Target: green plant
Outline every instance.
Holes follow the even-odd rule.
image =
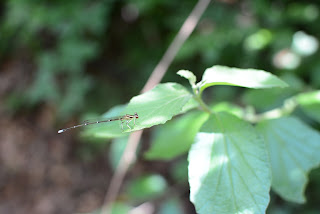
[[[124,113],[139,112],[139,117],[133,130],[125,130],[129,132],[151,127],[160,124],[164,124],[158,132],[150,150],[144,155],[148,159],[157,159],[168,160],[189,151],[189,169],[190,199],[194,203],[198,213],[264,213],[268,205],[270,187],[283,198],[289,201],[300,203],[305,202],[304,191],[307,181],[307,175],[311,169],[317,167],[320,162],[320,157],[317,152],[320,148],[320,134],[291,113],[299,106],[309,115],[319,121],[320,92],[313,92],[303,93],[287,98],[282,106],[260,114],[255,113],[229,103],[218,104],[211,106],[205,105],[201,95],[206,88],[217,85],[227,85],[258,89],[279,87],[284,88],[287,84],[272,74],[260,70],[231,68],[223,66],[214,66],[205,71],[201,81],[196,84],[196,78],[190,71],[182,70],[178,72],[179,75],[189,80],[193,93],[189,92],[184,86],[176,83],[168,83],[160,84],[150,91],[141,95],[132,98],[128,105],[114,108]],[[88,129],[84,134],[94,136],[112,137],[124,135],[118,125],[111,123],[99,129]],[[172,117],[184,113],[184,115],[175,120],[170,121]],[[106,116],[111,116],[108,112]]]
[[[15,109],[33,106],[42,102],[47,102],[57,104],[58,117],[63,118],[69,118],[72,114],[79,113],[85,104],[85,96],[92,87],[93,79],[84,73],[86,64],[98,55],[101,49],[98,40],[103,35],[109,19],[104,19],[104,17],[108,17],[114,1],[101,1],[97,2],[85,1],[53,1],[49,2],[45,1],[26,1],[16,0],[6,2],[7,10],[5,14],[3,23],[0,24],[0,34],[5,35],[0,44],[0,54],[5,53],[7,49],[18,50],[22,47],[26,46],[32,50],[30,54],[34,59],[36,70],[32,84],[26,89],[21,92],[21,96],[15,99],[17,95],[13,94],[11,100],[20,100],[20,102],[11,102],[11,106]]]

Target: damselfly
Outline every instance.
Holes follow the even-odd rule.
[[[128,128],[131,130],[131,128],[129,125],[129,123],[133,120],[135,126],[135,120],[139,118],[138,114],[136,113],[133,115],[127,114],[123,116],[121,116],[110,118],[106,118],[102,120],[98,120],[92,121],[87,120],[82,123],[68,128],[62,129],[59,130],[58,133],[62,133],[68,130],[84,126],[95,124],[104,123],[114,121],[121,121],[121,127],[123,131],[123,122],[125,121]]]

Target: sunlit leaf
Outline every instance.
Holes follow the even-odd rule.
[[[268,156],[263,140],[256,132],[254,128],[249,124],[228,113],[219,113],[210,117],[202,127],[196,138],[195,142],[191,148],[189,154],[189,169],[190,199],[195,205],[198,214],[202,214],[215,213],[219,214],[250,213],[264,213],[269,202],[269,191],[271,183],[271,175]]]
[[[127,135],[127,133],[122,132],[120,121],[112,121],[114,122],[110,122],[95,124],[93,124],[89,126],[84,127],[84,131],[80,134],[84,137],[106,138],[110,138],[119,137]],[[122,115],[125,107],[125,105],[119,105],[114,107],[100,117],[98,118],[92,118],[88,120],[91,121],[95,121],[104,120],[108,118],[110,118],[117,117]]]
[[[111,138],[123,136],[128,132],[145,128],[164,123],[169,120],[174,116],[195,107],[196,106],[195,102],[191,102],[192,95],[181,85],[174,83],[167,83],[165,84],[160,84],[153,89],[141,95],[136,96],[131,99],[130,103],[126,106],[123,105],[115,107],[102,116],[99,120],[115,117],[122,116],[126,114],[134,115],[137,111],[139,118],[135,119],[136,126],[134,124],[134,120],[130,121],[127,126],[125,119],[121,126],[121,121],[116,121],[87,126],[83,135],[86,136],[90,136],[102,138]]]
[[[175,83],[167,83],[163,84],[160,84],[153,89],[141,95],[133,97],[124,111],[125,114],[134,114],[136,111],[140,117],[136,120],[136,124],[132,130],[126,128],[126,131],[131,131],[138,130],[151,127],[155,125],[162,124],[169,120],[174,116],[182,112],[182,110],[185,105],[191,98],[192,94],[185,89],[182,85]]]
[[[199,104],[194,98],[193,96],[183,107],[180,113],[181,113],[181,114],[186,112],[199,106]]]
[[[198,84],[201,92],[208,87],[215,85],[228,85],[245,87],[250,88],[260,88],[281,87],[287,87],[287,84],[283,81],[279,79],[279,78],[268,72],[261,70],[252,69],[248,69],[232,68],[224,66],[213,66],[213,67],[206,69],[203,76],[202,80]]]
[[[196,76],[190,71],[186,70],[181,70],[177,72],[178,76],[179,74],[180,76],[185,78],[189,80],[189,81],[192,86],[195,85],[196,80]]]
[[[287,200],[299,203],[305,202],[304,192],[307,182],[307,176],[310,170],[318,166],[320,162],[320,157],[319,153],[320,149],[320,134],[296,118],[290,117],[285,117],[276,119],[264,121],[258,124],[257,128],[263,135],[269,150],[272,172],[272,187],[281,197]]]

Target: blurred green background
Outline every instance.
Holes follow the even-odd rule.
[[[114,166],[126,143],[111,144],[80,139],[76,132],[57,135],[58,128],[72,125],[82,119],[99,115],[116,105],[127,103],[131,97],[139,94],[149,76],[196,3],[195,0],[178,1],[164,0],[95,0],[70,1],[54,0],[5,0],[0,2],[0,165],[0,213],[55,213],[92,212],[100,208]],[[248,90],[219,86],[207,91],[204,98],[209,104],[220,101],[228,101],[244,105],[251,105],[258,111],[264,111],[280,105],[283,99],[297,93],[320,88],[320,54],[319,50],[320,22],[320,1],[269,0],[217,0],[210,4],[193,33],[179,52],[162,82],[187,82],[175,74],[179,69],[188,69],[195,73],[199,79],[206,68],[219,64],[233,67],[262,69],[271,72],[285,80],[291,87],[285,91],[273,90]],[[146,161],[141,157],[130,172],[114,212],[123,213],[151,198],[154,213],[195,213],[193,206],[188,199],[187,166],[185,157],[166,162]],[[320,213],[320,171],[316,170],[311,173],[311,181],[307,189],[307,204],[301,205],[287,203],[273,193],[268,213]],[[148,130],[143,138],[142,151],[146,150],[151,140],[153,130]],[[308,119],[298,110],[297,114],[306,119],[308,123],[319,129],[319,124],[312,120]],[[168,196],[167,188],[174,192]]]

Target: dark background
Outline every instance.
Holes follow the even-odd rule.
[[[197,1],[193,0],[180,1],[164,0],[96,0],[70,1],[54,0],[5,0],[0,2],[0,213],[64,213],[93,212],[101,207],[114,167],[110,157],[115,151],[109,140],[82,139],[76,130],[62,135],[56,134],[59,128],[71,126],[88,117],[96,117],[116,105],[127,103],[132,97],[138,94]],[[211,3],[194,31],[177,55],[162,82],[176,82],[186,84],[185,80],[176,75],[177,70],[188,69],[195,73],[199,80],[205,69],[217,64],[243,68],[263,69],[278,75],[293,87],[284,94],[273,92],[264,97],[257,96],[252,92],[226,87],[218,87],[205,93],[205,99],[209,104],[222,100],[255,107],[258,112],[275,107],[285,98],[300,92],[320,88],[320,53],[318,49],[320,30],[320,1],[260,0],[219,0]],[[141,192],[144,187],[148,195],[150,190],[138,181],[146,175],[157,175],[150,178],[165,184],[161,190],[156,190],[150,203],[155,213],[195,213],[193,206],[189,201],[185,156],[171,161],[147,161],[140,155],[128,174],[118,199],[119,205],[117,213],[125,213],[132,206],[137,206],[147,201],[148,197],[136,195],[134,188]],[[302,205],[289,203],[272,193],[268,213],[320,213],[320,170],[313,170],[307,189],[307,203]],[[147,149],[150,144],[153,128],[144,133],[140,154]],[[319,125],[309,119],[308,124],[319,129]],[[177,168],[181,170],[181,177],[177,179],[175,173]]]

